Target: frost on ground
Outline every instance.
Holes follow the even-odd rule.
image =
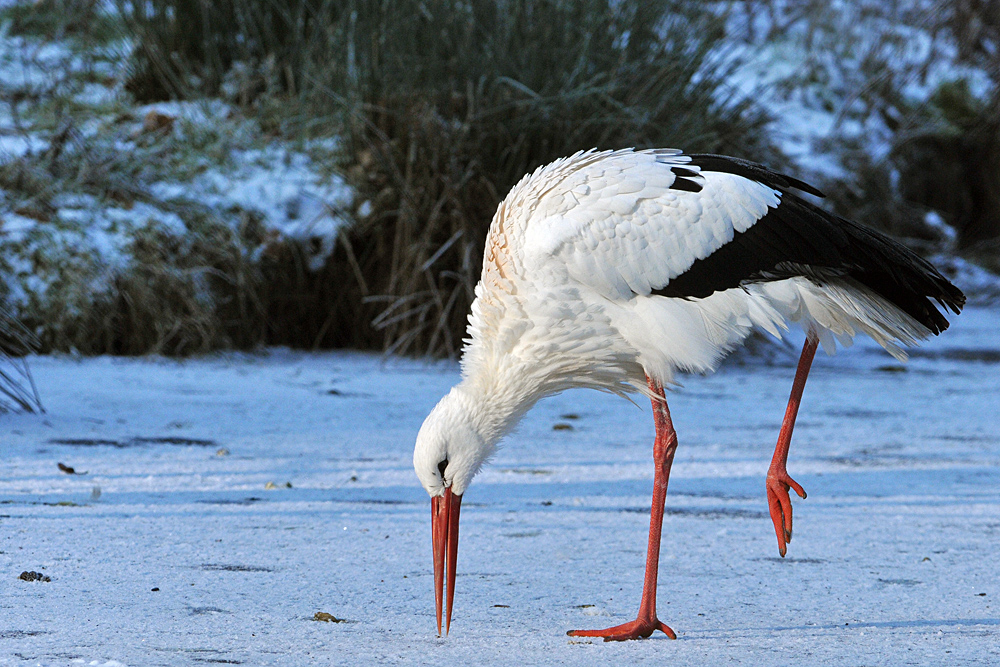
[[[668,493],[659,593],[660,615],[680,636],[614,645],[569,639],[565,630],[618,624],[634,617],[641,588],[652,472],[650,411],[596,392],[574,391],[546,400],[535,408],[468,492],[464,506],[455,617],[450,638],[434,637],[428,501],[411,471],[411,447],[422,418],[459,375],[453,364],[428,365],[355,354],[269,352],[260,356],[226,355],[190,360],[41,357],[32,362],[47,414],[1,416],[0,545],[0,664],[66,664],[185,665],[199,662],[234,664],[663,664],[985,665],[1000,663],[1000,438],[995,427],[1000,395],[1000,312],[970,307],[946,334],[916,351],[905,367],[865,342],[832,358],[820,355],[807,388],[788,468],[810,495],[795,504],[795,536],[786,559],[779,558],[765,504],[764,479],[797,357],[793,346],[774,364],[733,361],[712,377],[690,377],[669,399],[681,442]],[[51,582],[19,580],[21,572],[38,572]],[[342,623],[313,621],[321,611]]]

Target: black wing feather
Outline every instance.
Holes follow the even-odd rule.
[[[818,197],[826,197],[823,193],[813,186],[798,179],[771,170],[764,165],[740,158],[711,154],[692,154],[690,164],[699,167],[704,171],[710,171],[730,173],[737,175],[783,190],[794,188]]]
[[[826,212],[788,191],[793,188],[821,196],[818,190],[799,180],[774,172],[759,164],[744,160],[714,155],[692,155],[692,164],[704,171],[724,171],[763,183],[781,192],[781,202],[753,225],[707,257],[694,262],[691,268],[652,293],[663,296],[685,298],[704,298],[715,292],[755,282],[779,280],[802,275],[820,284],[825,280],[841,277],[852,278],[897,306],[936,334],[946,329],[949,324],[930,299],[958,314],[966,297],[928,262],[894,240],[872,229]]]

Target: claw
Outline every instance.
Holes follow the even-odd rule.
[[[769,473],[766,482],[766,488],[770,515],[774,526],[778,544],[779,552],[783,558],[786,554],[786,545],[792,541],[792,507],[789,494],[789,488],[793,489],[803,499],[807,497],[803,488],[788,475],[786,471],[778,471],[774,473]]]

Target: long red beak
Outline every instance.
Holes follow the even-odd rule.
[[[433,497],[431,501],[433,551],[436,613],[438,636],[441,636],[444,580],[447,572],[447,611],[445,635],[449,632],[453,608],[459,531],[459,519],[462,496],[452,493],[451,488],[446,488],[443,496]]]

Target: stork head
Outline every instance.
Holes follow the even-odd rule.
[[[449,630],[453,606],[458,540],[459,517],[462,495],[474,476],[492,452],[494,446],[477,430],[474,415],[475,405],[457,386],[440,401],[425,420],[417,436],[414,454],[414,466],[418,477],[431,498],[432,530],[437,627],[440,636],[441,629],[444,580],[447,571],[447,615],[445,634]]]
[[[416,473],[422,484],[432,498],[443,496],[446,489],[459,496],[465,491],[474,476],[494,449],[476,428],[473,413],[476,409],[471,400],[460,388],[456,387],[441,399],[425,420],[417,436],[414,454],[414,465]]]

